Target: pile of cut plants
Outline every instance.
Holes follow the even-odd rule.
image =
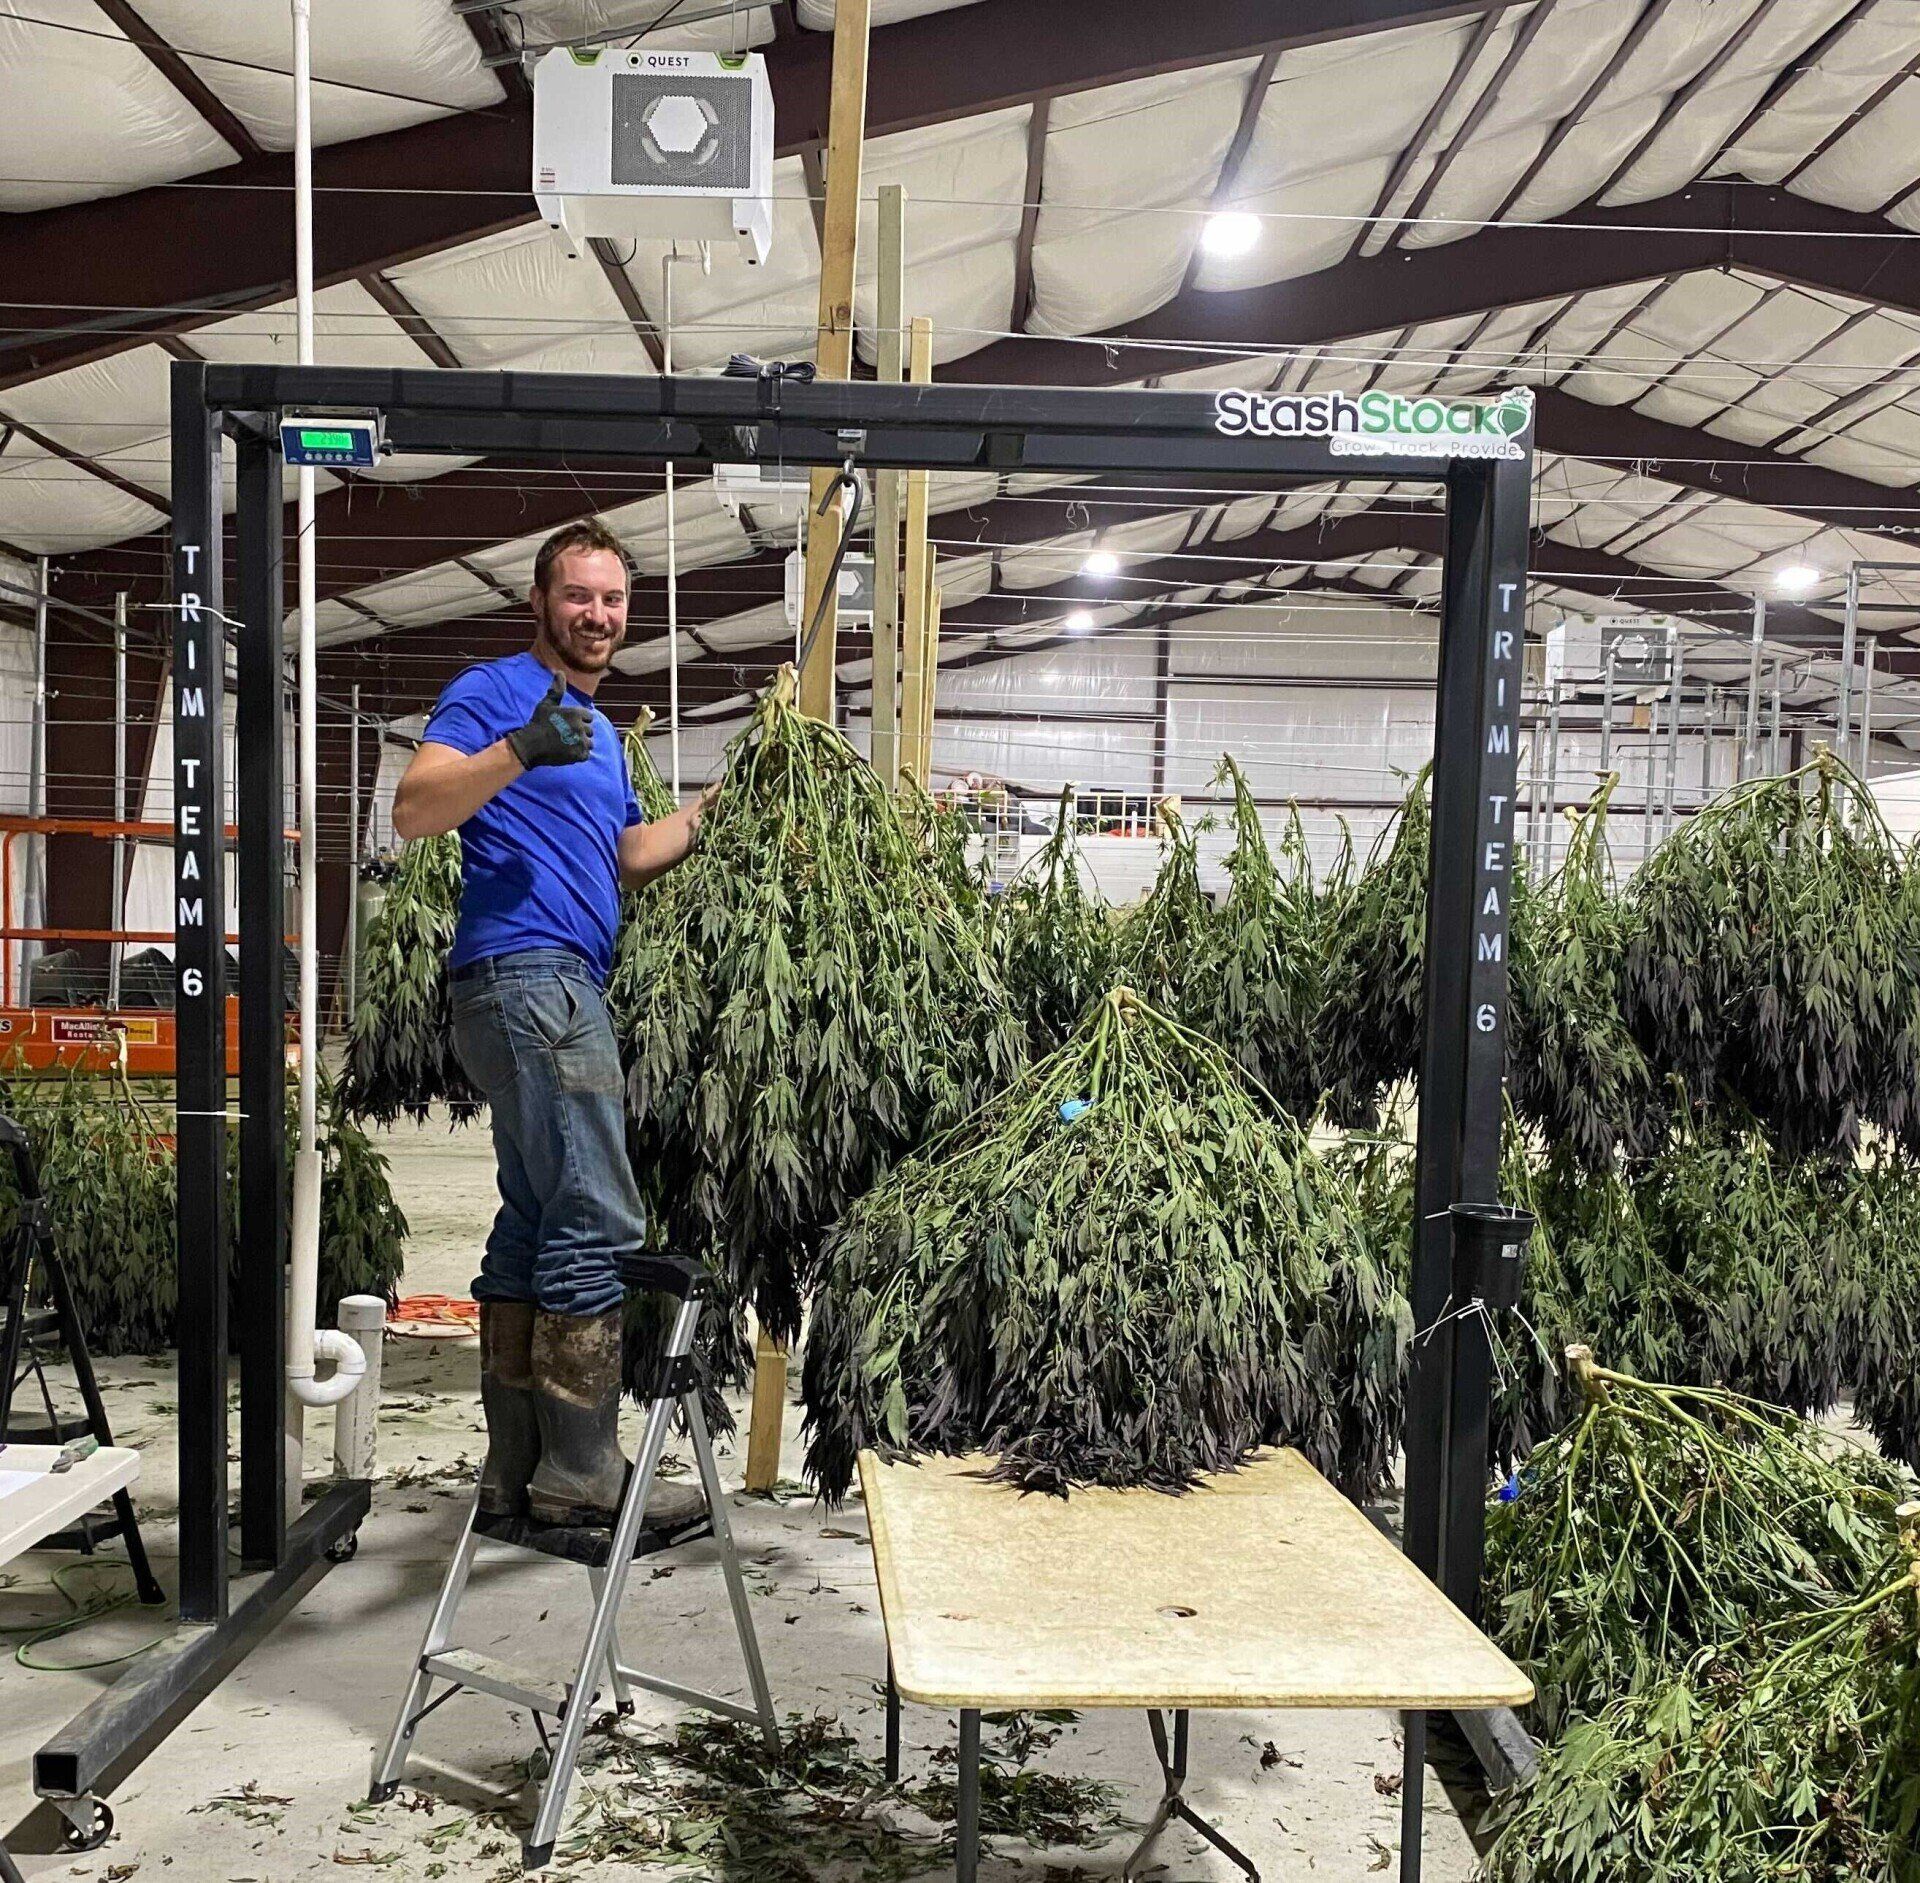
[[[1583,1346],[1568,1354],[1582,1409],[1567,1429],[1535,1452],[1489,1511],[1485,1612],[1490,1632],[1536,1681],[1535,1721],[1550,1737],[1537,1777],[1497,1806],[1485,1872],[1491,1883],[1594,1883],[1644,1875],[1688,1883],[1913,1883],[1920,1818],[1920,1510],[1906,1474],[1860,1451],[1838,1447],[1807,1420],[1726,1391],[1648,1381],[1598,1365]]]
[[[1217,1045],[1122,987],[1103,998],[1061,1050],[1029,1067],[970,1118],[900,1165],[849,1210],[827,1244],[806,1352],[807,1473],[829,1499],[845,1495],[862,1447],[892,1455],[994,1453],[996,1475],[1023,1488],[1064,1494],[1082,1484],[1182,1489],[1267,1444],[1292,1444],[1353,1496],[1384,1483],[1398,1438],[1409,1311],[1344,1166],[1323,1158]]]

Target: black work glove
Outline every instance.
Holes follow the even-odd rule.
[[[528,723],[506,736],[507,742],[524,769],[547,765],[569,764],[585,760],[591,754],[593,733],[591,709],[564,703],[565,679],[556,673],[549,692],[538,705]]]

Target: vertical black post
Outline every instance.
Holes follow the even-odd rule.
[[[1455,1200],[1491,1200],[1496,1192],[1502,1131],[1507,931],[1513,869],[1513,805],[1525,604],[1524,571],[1529,459],[1463,462],[1450,473],[1435,753],[1425,976],[1426,1029],[1421,1064],[1412,1309],[1417,1333],[1408,1393],[1406,1547],[1415,1560],[1470,1614],[1478,1603],[1480,1511],[1485,1494],[1490,1361],[1484,1321],[1454,1318],[1452,1237],[1448,1209]],[[1456,1521],[1468,1504],[1473,1512],[1455,1539]]]
[[[237,1310],[240,1375],[241,1555],[247,1568],[275,1567],[283,1556],[286,1524],[285,1367],[288,1220],[285,1140],[284,829],[282,634],[283,613],[281,458],[271,431],[243,434],[238,445],[237,567],[241,625],[237,635],[236,820],[238,825],[240,1178]]]
[[[177,362],[171,372],[174,751],[176,906],[178,1389],[180,1616],[191,1623],[223,1620],[227,1607],[227,1284],[223,789],[223,601],[221,521],[221,437],[204,402],[204,363]]]
[[[1529,459],[1497,462],[1481,474],[1480,539],[1472,567],[1486,572],[1483,586],[1467,598],[1472,626],[1484,648],[1478,745],[1482,761],[1477,803],[1473,903],[1465,948],[1468,977],[1458,1197],[1464,1201],[1497,1201],[1504,1126],[1504,1090],[1509,970],[1507,940],[1514,858],[1513,823],[1525,634],[1527,533],[1531,492]],[[1441,1586],[1469,1617],[1478,1619],[1483,1572],[1492,1378],[1491,1327],[1483,1311],[1458,1323],[1448,1412],[1449,1458]]]

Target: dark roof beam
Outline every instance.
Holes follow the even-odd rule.
[[[151,27],[128,0],[94,0],[100,10],[150,62],[210,129],[241,158],[256,158],[264,155],[262,147],[234,112],[218,97],[181,54]]]

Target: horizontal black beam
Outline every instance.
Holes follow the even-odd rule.
[[[370,1508],[370,1484],[353,1480],[327,1493],[287,1530],[285,1556],[220,1623],[187,1627],[143,1656],[34,1754],[35,1791],[44,1798],[102,1797],[127,1776],[292,1611],[331,1566],[328,1552],[355,1532]]]
[[[1337,454],[1328,439],[1229,434],[1217,427],[1215,394],[1202,392],[738,378],[360,368],[175,362],[174,377],[203,374],[206,403],[219,411],[370,409],[383,412],[394,450],[466,455],[504,452],[536,458],[621,455],[642,461],[837,465],[850,456],[873,468],[980,469],[1004,473],[1094,471],[1220,476],[1262,485],[1331,479],[1428,482],[1490,475],[1493,461],[1395,453]]]

